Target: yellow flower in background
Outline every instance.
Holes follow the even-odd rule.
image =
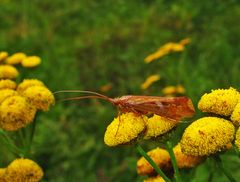
[[[6,182],[38,182],[42,179],[43,175],[43,171],[39,165],[33,161],[28,159],[21,158],[19,159],[15,159],[6,169],[5,174],[5,178]]]
[[[9,79],[2,79],[4,80],[0,80],[0,90],[3,89],[14,89],[12,90],[16,89],[17,85],[16,82],[13,81]]]
[[[14,131],[26,126],[28,124],[32,122],[35,116],[36,110],[31,104],[29,104],[25,98],[20,96],[12,96],[7,98],[1,103],[0,108],[0,127],[6,130],[10,131]]]
[[[0,168],[0,182],[6,182],[5,179],[4,175],[5,177],[5,173],[6,169],[4,168]]]
[[[20,94],[21,94],[28,88],[32,86],[45,86],[43,82],[39,80],[35,79],[25,79],[18,85],[17,90]]]
[[[0,79],[15,79],[19,74],[19,73],[16,68],[10,65],[0,65]]]
[[[8,56],[8,53],[4,51],[1,51],[0,54],[0,62],[4,61]]]
[[[222,118],[212,117],[204,117],[197,120],[188,126],[184,132],[180,144],[181,142],[181,148],[183,153],[188,155],[199,156],[207,156],[211,154],[213,154],[222,150],[228,149],[230,144],[234,138],[235,129],[232,123],[229,121]]]
[[[156,176],[150,177],[144,180],[144,182],[165,182],[165,181],[162,177],[158,175],[159,176]]]
[[[138,135],[142,133],[145,129],[145,123],[147,119],[147,117],[145,116],[137,116],[136,114],[132,113],[128,112],[130,113],[124,113],[115,118],[114,119],[107,128],[104,137],[104,141],[106,145],[111,146],[116,146],[122,144],[128,143],[138,137]]]
[[[185,92],[186,92],[184,87],[182,85],[179,85],[175,86],[168,86],[162,89],[162,93],[165,95],[170,95],[181,94],[185,94]]]
[[[228,89],[222,89],[212,90],[212,92],[208,94],[207,93],[202,96],[198,104],[198,108],[203,112],[206,112],[213,113],[225,116],[230,116],[232,113],[240,98],[240,96],[239,92],[235,89],[231,87]]]
[[[24,58],[21,62],[22,66],[25,67],[30,68],[38,66],[41,62],[41,58],[37,56],[31,56]]]
[[[201,163],[204,159],[204,157],[198,156],[193,156],[184,154],[181,150],[180,142],[179,144],[175,146],[173,150],[177,163],[178,168],[191,168],[196,166]]]
[[[236,133],[236,136],[235,143],[238,148],[239,152],[240,150],[240,129],[239,127]]]
[[[28,101],[35,107],[40,110],[44,111],[48,111],[50,106],[55,104],[55,99],[52,92],[49,89],[44,86],[30,86],[32,87],[28,87],[22,94],[23,96],[27,98]]]
[[[145,81],[143,84],[142,82],[141,89],[145,90],[146,89],[150,86],[155,82],[159,80],[160,80],[160,75],[156,74],[149,76]]]
[[[188,44],[189,42],[190,44],[190,40],[189,38],[181,40],[179,43],[176,43],[170,42],[164,45],[158,49],[155,53],[151,54],[144,59],[145,63],[149,63],[168,54],[172,52],[179,52],[184,50],[184,46]]]
[[[162,117],[157,115],[155,115],[148,119],[148,121],[146,123],[147,128],[145,133],[144,135],[144,139],[147,139],[159,136],[164,134],[171,130],[171,129],[177,125],[178,124],[174,121],[170,120],[167,118]]]
[[[152,160],[156,163],[159,168],[163,170],[167,170],[171,168],[171,162],[169,153],[164,149],[159,148],[155,148],[147,153]],[[155,170],[153,168],[144,157],[141,157],[137,162],[137,173],[140,175],[145,175],[154,174],[155,172]]]
[[[238,103],[235,107],[233,111],[231,116],[231,120],[235,126],[239,127],[240,125],[240,103]]]
[[[26,58],[26,54],[19,52],[20,53],[16,53],[10,56],[6,59],[6,63],[9,64],[13,65],[18,64],[22,62],[22,60]]]
[[[0,92],[0,104],[7,98],[9,97],[18,95],[18,94],[15,90],[9,89],[1,89]]]
[[[102,86],[101,86],[99,90],[102,92],[107,92],[111,90],[113,86],[112,85],[111,83],[108,83],[106,84]]]

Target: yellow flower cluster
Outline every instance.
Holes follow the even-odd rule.
[[[0,169],[0,181],[3,182],[38,182],[42,179],[43,175],[43,172],[41,168],[38,164],[33,161],[29,159],[19,158],[20,159],[16,159],[12,162],[6,168],[2,169]]]
[[[150,177],[144,180],[144,182],[165,182],[165,181],[161,176],[157,175],[157,176]]]
[[[240,129],[239,127],[236,133],[236,138],[235,143],[239,150],[240,150]]]
[[[182,137],[181,142],[181,147],[182,151],[186,154],[197,156],[206,156],[231,148],[235,135],[235,129],[234,125],[239,127],[240,121],[240,105],[239,103],[240,99],[240,95],[238,91],[231,87],[228,89],[222,89],[212,90],[212,93],[204,94],[199,101],[198,106],[201,111],[210,113],[218,115],[218,117],[204,117],[197,120],[187,127]],[[234,142],[237,143],[237,140]],[[221,116],[225,118],[221,118]]]
[[[153,83],[159,80],[160,80],[160,75],[156,74],[154,75],[152,75],[147,78],[144,83],[141,84],[141,89],[145,90],[146,89],[150,87]]]
[[[149,63],[168,54],[172,52],[179,52],[184,50],[186,43],[187,45],[190,41],[190,39],[189,38],[181,40],[179,43],[170,42],[166,44],[161,47],[155,52],[146,57],[144,61],[146,62],[144,63]]]
[[[186,168],[191,168],[196,166],[201,163],[204,159],[203,157],[188,155],[185,154],[181,151],[180,144],[179,144],[174,147],[173,151],[176,158],[177,164],[179,169]],[[158,166],[158,167],[164,171],[168,171],[172,169],[172,166],[170,156],[167,150],[159,148],[157,148],[152,150],[147,153]],[[140,175],[150,175],[155,174],[155,172],[153,168],[147,161],[145,158],[142,157],[138,160],[137,165],[137,173]]]
[[[182,85],[179,85],[175,86],[168,86],[162,89],[162,93],[166,96],[171,96],[181,94],[185,94],[185,92],[186,92],[184,87]]]
[[[15,65],[20,64],[24,67],[30,68],[38,66],[41,62],[41,58],[37,56],[28,56],[25,54],[21,52],[16,53],[10,56],[9,56],[7,52],[3,51],[1,52],[0,53],[0,79],[16,79],[19,74],[18,70],[15,67]]]
[[[113,120],[107,128],[106,133],[105,131],[104,141],[106,145],[110,146],[114,146],[122,144],[125,144],[130,142],[137,138],[140,134],[142,134],[144,139],[148,139],[160,136],[168,132],[174,127],[178,124],[177,123],[173,121],[166,118],[155,115],[149,118],[147,116],[139,115],[129,112],[128,113],[124,113]]]
[[[50,106],[54,104],[55,100],[53,95],[49,89],[41,81],[34,79],[26,79],[18,85],[14,82],[10,80],[1,80],[0,83],[0,127],[6,130],[10,131],[14,131],[19,129],[25,126],[33,121],[37,110],[48,111]]]

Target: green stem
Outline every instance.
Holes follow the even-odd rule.
[[[179,170],[177,164],[176,158],[174,154],[173,149],[171,142],[167,141],[166,146],[166,148],[170,156],[170,157],[174,171],[175,175],[174,174],[176,181],[176,182],[180,182],[182,181],[181,179]]]
[[[156,164],[148,155],[138,143],[136,147],[138,151],[146,160],[147,160],[157,173],[167,182],[171,182],[171,181],[163,172]]]
[[[222,171],[229,180],[231,182],[236,182],[238,181],[234,179],[230,172],[225,169],[223,165],[222,161],[219,155],[215,155],[213,158],[215,161],[220,170]]]

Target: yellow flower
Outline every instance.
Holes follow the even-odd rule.
[[[239,127],[240,125],[240,103],[238,103],[235,107],[233,111],[231,116],[231,120],[235,126]]]
[[[32,122],[35,116],[36,110],[33,106],[28,103],[24,97],[18,96],[11,96],[4,100],[0,106],[0,124],[1,128],[2,128],[9,131],[14,131],[26,126],[28,123]]]
[[[16,68],[10,65],[0,65],[0,79],[15,79],[19,74],[19,73]]]
[[[199,156],[195,156],[187,155],[183,153],[182,153],[180,145],[180,143],[174,147],[173,152],[174,150],[174,155],[175,155],[178,167],[179,168],[191,168],[196,166],[201,163],[204,159],[203,157]]]
[[[165,95],[171,95],[180,94],[184,94],[185,93],[185,89],[182,85],[178,85],[176,86],[168,86],[162,89],[162,93]]]
[[[18,158],[20,159],[15,159],[6,169],[5,174],[5,178],[6,182],[38,182],[42,179],[43,175],[43,172],[41,168],[38,164],[31,160],[22,158]]]
[[[144,182],[165,182],[165,181],[162,177],[158,175],[159,176],[156,176],[150,177],[144,180]]]
[[[103,92],[107,92],[111,90],[112,89],[112,85],[113,84],[110,83],[106,84],[100,87],[100,91]]]
[[[5,173],[6,169],[4,168],[0,168],[0,182],[6,182],[5,179],[4,175],[5,177]]]
[[[0,89],[14,89],[12,90],[16,89],[17,84],[13,81],[9,79],[2,79],[4,80],[0,80]]]
[[[1,52],[0,53],[0,62],[4,61],[8,56],[8,53],[4,51],[3,51]]]
[[[14,90],[10,89],[1,89],[0,92],[0,104],[7,98],[11,96],[15,96],[19,94]]]
[[[159,148],[155,148],[147,153],[152,160],[157,164],[159,168],[163,170],[167,170],[171,168],[171,163],[169,153],[164,149]],[[144,157],[141,157],[137,162],[137,173],[141,175],[147,175],[155,173],[155,170],[153,168]]]
[[[24,79],[23,82],[20,83],[17,88],[17,91],[21,94],[28,88],[32,86],[45,86],[43,82],[39,80],[35,79]]]
[[[116,146],[122,144],[128,143],[137,138],[139,134],[143,132],[145,129],[145,123],[147,119],[147,117],[145,116],[137,116],[136,114],[132,113],[128,112],[130,113],[124,113],[116,118],[115,118],[107,128],[105,133],[104,140],[105,144],[109,146]]]
[[[236,136],[235,143],[239,150],[240,152],[240,129],[239,127],[236,133]]]
[[[237,90],[231,87],[228,89],[224,89],[212,90],[212,92],[208,94],[207,93],[202,96],[198,104],[198,108],[202,111],[204,112],[208,112],[217,114],[225,116],[230,116],[238,102],[240,97],[240,95]]]
[[[51,91],[47,88],[43,86],[30,86],[32,87],[28,87],[22,94],[25,98],[26,97],[29,102],[35,107],[40,110],[44,111],[48,111],[50,106],[55,104],[55,99]]]
[[[176,122],[160,116],[156,115],[152,116],[154,117],[149,118],[147,122],[146,123],[147,127],[146,131],[144,135],[144,139],[148,139],[154,137],[156,137],[165,133],[166,133],[172,129],[177,124]]]
[[[186,38],[182,40],[179,42],[179,44],[184,45],[185,45],[189,44],[191,40],[189,39],[191,38]]]
[[[6,59],[6,63],[9,64],[13,65],[21,63],[24,58],[26,58],[26,55],[24,53],[18,52],[20,53],[16,53],[12,55]]]
[[[199,156],[203,156],[213,154],[217,152],[228,148],[234,137],[235,128],[234,128],[233,124],[229,121],[221,118],[213,117],[204,117],[197,120],[187,127],[182,137],[181,142],[181,146],[182,152],[188,155]]]
[[[31,56],[24,58],[21,63],[23,67],[31,67],[29,68],[34,67],[35,67],[39,65],[41,62],[41,58],[37,56]]]
[[[153,75],[152,75],[147,78],[143,84],[142,82],[141,89],[145,90],[146,89],[150,86],[155,82],[159,80],[160,80],[160,76],[157,74]]]

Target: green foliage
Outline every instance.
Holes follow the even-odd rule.
[[[43,80],[52,91],[67,89],[74,89],[98,91],[101,86],[109,82],[113,84],[113,89],[107,94],[113,97],[130,94],[161,95],[160,89],[168,85],[183,84],[187,91],[187,95],[193,99],[195,107],[202,94],[216,88],[227,88],[231,86],[239,89],[240,47],[240,26],[239,22],[240,10],[240,5],[238,1],[232,0],[218,2],[214,1],[194,1],[138,0],[134,1],[120,0],[87,1],[61,0],[31,0],[0,0],[0,49],[13,53],[21,51],[31,55],[39,55],[43,61],[41,66],[33,70],[21,69],[21,78],[37,78]],[[47,113],[41,113],[37,126],[36,135],[34,139],[34,150],[36,159],[45,171],[45,181],[55,182],[96,181],[140,181],[144,178],[136,175],[136,161],[139,156],[134,146],[122,146],[115,148],[108,148],[103,141],[104,131],[116,114],[116,110],[111,104],[93,100],[72,102],[59,102]],[[143,61],[145,57],[156,50],[166,42],[177,41],[190,36],[191,42],[184,52],[171,54],[147,65]],[[222,175],[217,175],[213,161],[208,161],[194,169],[183,171],[188,181],[190,172],[193,182],[226,180]],[[233,160],[234,152],[224,156],[224,163],[238,180],[239,178],[239,159]],[[140,85],[148,75],[158,73],[163,77],[161,81],[155,84],[147,91],[141,91]],[[1,146],[1,166],[7,164],[12,157]],[[150,149],[158,144],[149,142],[143,143]],[[178,129],[179,133],[176,139],[180,139],[182,130]],[[65,94],[61,98],[70,96]]]

